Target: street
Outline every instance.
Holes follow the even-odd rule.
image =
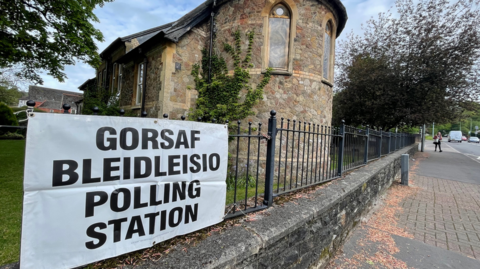
[[[442,144],[442,146],[446,144],[459,152],[477,160],[479,160],[480,156],[480,143],[469,143],[465,141],[461,143],[455,142],[451,142],[449,143],[445,138],[445,140]]]
[[[442,179],[454,180],[467,183],[480,184],[480,160],[476,159],[480,157],[480,148],[479,144],[468,143],[444,142],[441,144],[443,152],[435,152],[433,142],[427,140],[425,146],[425,152],[430,154],[429,158],[422,162],[422,165],[418,166],[417,174],[421,176],[429,176]]]

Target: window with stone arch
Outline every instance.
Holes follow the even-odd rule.
[[[285,5],[281,4],[276,4],[272,9],[269,15],[269,40],[268,67],[279,70],[288,70],[289,51],[290,33],[291,17],[290,12]]]
[[[329,80],[329,78],[331,67],[332,41],[332,37],[333,29],[331,21],[328,21],[325,26],[324,50],[323,65],[323,78]]]

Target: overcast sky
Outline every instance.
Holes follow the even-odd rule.
[[[115,0],[114,2],[106,3],[103,8],[96,9],[95,13],[101,22],[95,24],[96,28],[100,29],[104,36],[105,41],[97,44],[100,52],[118,37],[129,35],[144,30],[164,24],[176,20],[196,7],[205,0],[138,0],[134,1],[128,0]],[[357,33],[361,33],[361,24],[366,22],[372,16],[376,17],[379,12],[384,12],[388,10],[393,6],[394,0],[341,0],[346,8],[349,19],[339,39],[345,38],[347,32],[353,31]],[[71,91],[78,91],[78,87],[86,80],[95,76],[95,72],[93,68],[88,65],[80,62],[73,66],[68,66],[64,69],[68,77],[64,83],[61,83],[46,74],[42,76],[44,82],[43,86],[53,88]]]

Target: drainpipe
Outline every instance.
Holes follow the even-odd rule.
[[[145,106],[146,90],[146,86],[147,72],[147,68],[148,60],[146,56],[144,56],[144,60],[143,65],[144,63],[143,77],[143,81],[142,90],[143,88],[142,95],[141,112],[142,114],[145,110]]]
[[[216,0],[213,1],[211,16],[210,25],[210,36],[209,53],[209,57],[208,76],[208,82],[211,83],[211,79],[212,59],[211,61],[212,56],[213,44],[214,26],[214,15],[215,15],[213,11],[216,5]]]

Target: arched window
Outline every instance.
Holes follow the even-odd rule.
[[[280,4],[274,7],[271,11],[269,15],[269,50],[268,67],[275,69],[287,70],[288,68],[289,49],[290,31],[290,12],[284,5]]]
[[[328,80],[329,78],[330,67],[331,61],[331,51],[332,31],[332,25],[330,21],[328,21],[325,27],[324,49],[323,70],[323,77]]]

